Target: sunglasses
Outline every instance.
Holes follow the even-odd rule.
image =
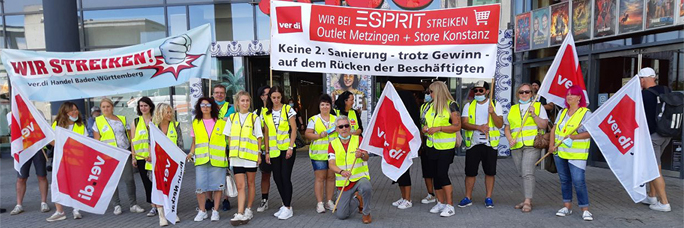
[[[476,93],[484,93],[485,91],[485,89],[483,88],[476,88],[472,90]]]
[[[212,106],[211,104],[202,103],[201,105],[200,103],[200,107],[203,108],[208,108]]]
[[[529,90],[523,90],[525,91],[521,91],[517,92],[521,95],[524,94],[529,94],[532,92]]]
[[[338,126],[339,129],[350,128],[350,124],[344,124],[346,125],[342,125]]]

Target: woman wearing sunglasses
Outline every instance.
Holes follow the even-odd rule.
[[[371,197],[372,187],[370,181],[369,169],[367,162],[369,158],[368,152],[358,148],[362,139],[361,136],[351,134],[351,125],[347,116],[337,116],[335,120],[336,129],[338,136],[330,142],[328,149],[328,167],[335,173],[336,185],[339,191],[342,191],[335,215],[337,218],[342,220],[348,218],[354,210],[352,209],[353,197],[356,195],[359,211],[363,214],[362,221],[365,225],[371,223]]]
[[[541,149],[533,148],[535,136],[546,128],[548,123],[548,117],[540,102],[536,102],[532,105],[531,101],[533,96],[532,86],[527,83],[523,83],[517,88],[518,96],[518,104],[513,105],[510,110],[504,121],[505,128],[504,131],[509,143],[514,163],[518,171],[522,177],[523,187],[523,192],[525,198],[523,202],[515,206],[515,209],[521,209],[522,212],[530,212],[532,209],[531,203],[535,186],[535,175],[534,177],[535,162],[540,158]],[[527,119],[525,119],[525,113],[528,109]]]

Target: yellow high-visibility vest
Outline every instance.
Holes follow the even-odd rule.
[[[521,148],[524,146],[530,147],[534,145],[534,139],[540,130],[531,115],[528,116],[524,125],[522,123],[524,116],[520,110],[520,104],[512,105],[507,118],[509,123],[512,137],[516,137],[519,133],[520,135],[516,140],[516,144],[510,149],[516,149]],[[541,102],[536,102],[532,105],[534,105],[535,111],[535,115],[539,115],[541,106]]]
[[[563,143],[560,144],[556,152],[559,157],[564,159],[573,160],[585,160],[588,158],[590,145],[590,138],[586,138],[588,139],[574,140],[573,139],[571,147],[569,147]],[[562,129],[557,126],[555,132],[555,136],[554,143],[557,144],[567,135],[571,133],[574,135],[579,134],[574,130],[580,125],[583,118],[589,109],[587,108],[581,107],[571,116]],[[562,110],[559,120],[560,120],[558,124],[560,124],[566,116],[568,108]]]
[[[275,123],[272,114],[264,113],[263,118],[269,138],[269,154],[271,158],[275,158],[280,157],[281,151],[288,150],[290,146],[290,133],[287,133],[290,129],[288,114],[291,108],[288,104],[284,104],[281,110],[281,115],[279,119],[279,125],[277,129],[275,127]]]
[[[497,148],[499,144],[500,138],[500,133],[498,128],[494,124],[494,122],[489,114],[487,114],[489,121],[489,143],[492,148]],[[476,123],[476,109],[477,101],[473,100],[469,105],[468,116],[469,117],[468,122],[473,125]],[[474,130],[465,130],[465,142],[468,149],[473,146],[473,141],[472,143],[473,138]],[[489,101],[490,105],[495,107],[493,102]]]
[[[351,175],[348,182],[346,182],[346,178],[338,173],[335,174],[336,178],[336,187],[346,187],[351,182],[355,182],[359,180],[364,177],[370,179],[369,170],[367,162],[359,158],[356,158],[355,153],[360,143],[359,136],[355,135],[351,135],[351,136],[347,150],[345,150],[340,139],[336,137],[331,143],[331,144],[335,152],[335,163],[340,169],[349,171],[353,164],[354,168],[350,171]]]
[[[149,148],[150,144],[149,139],[148,129],[142,116],[141,116],[137,118],[138,120],[135,128],[134,135],[132,145],[136,154],[135,159],[138,160],[145,160],[145,157],[148,157],[150,153]]]
[[[333,132],[325,137],[320,138],[311,142],[309,149],[309,153],[310,159],[320,161],[327,161],[328,153],[328,147],[331,140],[337,138],[337,132]],[[314,133],[318,135],[323,132],[327,131],[331,127],[329,126],[335,127],[334,124],[336,118],[333,114],[329,114],[329,125],[327,128],[324,124],[320,114],[310,117],[309,120],[314,122]]]
[[[229,157],[236,157],[256,162],[258,161],[259,151],[257,138],[253,134],[255,122],[257,115],[250,112],[242,125],[240,121],[239,113],[234,113],[229,116],[229,121],[231,121],[230,139],[229,146]]]
[[[95,121],[96,125],[98,129],[98,133],[100,134],[100,141],[108,144],[112,146],[117,147],[117,142],[115,134],[111,126],[106,119],[104,115],[101,115],[97,117],[96,116]],[[123,125],[124,130],[126,133],[126,139],[127,141],[129,136],[130,137],[128,133],[129,133],[126,129],[126,124],[127,124],[125,116],[117,115],[117,116],[121,121]]]
[[[72,130],[74,132],[78,134],[85,135],[83,136],[87,135],[86,132],[86,128],[85,124],[74,124]],[[53,130],[55,130],[57,125],[57,124],[56,120],[52,125]]]
[[[224,134],[223,136],[223,129],[225,125],[225,120],[218,118],[216,122],[210,136],[208,135],[202,120],[193,120],[193,129],[195,137],[195,166],[202,165],[210,162],[211,165],[215,167],[228,167],[228,161],[226,153],[226,139]]]
[[[431,103],[431,105],[426,106],[427,110],[425,114],[425,119],[427,127],[431,128],[434,127],[451,126],[450,120],[451,114],[449,107],[447,106],[444,110],[438,111],[434,110],[436,109],[434,103]],[[456,145],[456,133],[437,132],[429,136],[426,133],[426,146],[432,148],[439,150],[447,150],[454,149]]]

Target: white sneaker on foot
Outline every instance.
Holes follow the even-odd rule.
[[[244,215],[248,220],[251,220],[253,217],[253,210],[252,212],[251,208],[245,208]]]
[[[401,198],[398,200],[393,202],[392,205],[393,206],[397,207],[398,206],[405,200],[402,198]]]
[[[431,208],[429,212],[434,214],[441,213],[445,207],[445,204],[441,204],[440,202],[437,202],[437,204]]]
[[[567,216],[572,214],[572,210],[571,210],[566,207],[564,207],[560,209],[556,214],[556,216],[563,217]]]
[[[428,204],[436,202],[436,198],[433,195],[429,194],[425,197],[425,198],[421,200],[421,203],[424,204]]]
[[[281,206],[279,210],[280,211],[278,211],[275,213],[274,214],[275,217],[279,217],[279,215],[283,212],[284,208],[286,208],[285,206]]]
[[[331,200],[329,200],[326,204],[325,206],[327,210],[331,210],[332,211],[335,206],[335,203]]]
[[[207,213],[206,211],[202,211],[200,210],[194,219],[195,222],[199,222],[202,221],[208,217]]]
[[[233,218],[230,221],[231,225],[233,226],[237,226],[245,224],[249,222],[250,220],[242,214],[235,213]]]
[[[41,202],[41,212],[45,213],[50,211],[50,208],[47,203],[43,202]]]
[[[663,204],[659,201],[649,206],[650,209],[663,212],[667,212],[671,211],[671,207],[670,204]]]
[[[658,201],[657,202],[657,197],[648,197],[640,202],[643,204],[650,205],[656,204]]]
[[[134,205],[129,208],[130,212],[137,213],[142,213],[146,210],[141,207],[137,205]]]
[[[293,211],[292,207],[288,208],[286,207],[282,207],[284,208],[282,212],[279,214],[278,219],[283,220],[285,220],[291,218],[293,215]]]
[[[122,209],[120,205],[116,205],[114,208],[113,213],[114,215],[118,215],[122,214]]]
[[[219,211],[213,210],[212,211],[211,220],[212,222],[219,221],[220,217],[219,213],[217,212]]]
[[[402,203],[397,206],[399,210],[400,209],[406,209],[412,207],[412,202],[407,200],[404,200]]]
[[[316,208],[316,212],[319,213],[325,213],[326,209],[323,202],[318,202]]]
[[[46,221],[51,222],[65,220],[66,218],[66,216],[64,212],[60,212],[56,211],[53,215],[46,219]]]
[[[76,219],[81,219],[82,217],[82,215],[81,215],[79,210],[75,209],[73,211],[73,218]]]
[[[443,217],[449,217],[454,215],[455,213],[454,207],[452,205],[446,204],[443,210],[441,211],[440,216]]]
[[[591,213],[588,211],[584,211],[582,217],[584,221],[593,221],[593,217],[592,213]]]
[[[22,205],[16,205],[12,211],[11,211],[10,215],[16,215],[21,213],[24,212]]]
[[[268,209],[268,200],[266,199],[262,199],[258,208],[257,207],[257,212],[263,212]]]
[[[151,207],[153,208],[148,212],[146,216],[148,217],[152,217],[157,215],[157,209],[155,207]]]

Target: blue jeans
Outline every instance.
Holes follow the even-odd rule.
[[[577,197],[579,208],[589,207],[589,202],[587,188],[585,182],[585,170],[579,168],[569,163],[568,160],[561,158],[556,155],[554,155],[555,162],[560,180],[563,200],[566,203],[572,202],[572,187],[574,186]]]

